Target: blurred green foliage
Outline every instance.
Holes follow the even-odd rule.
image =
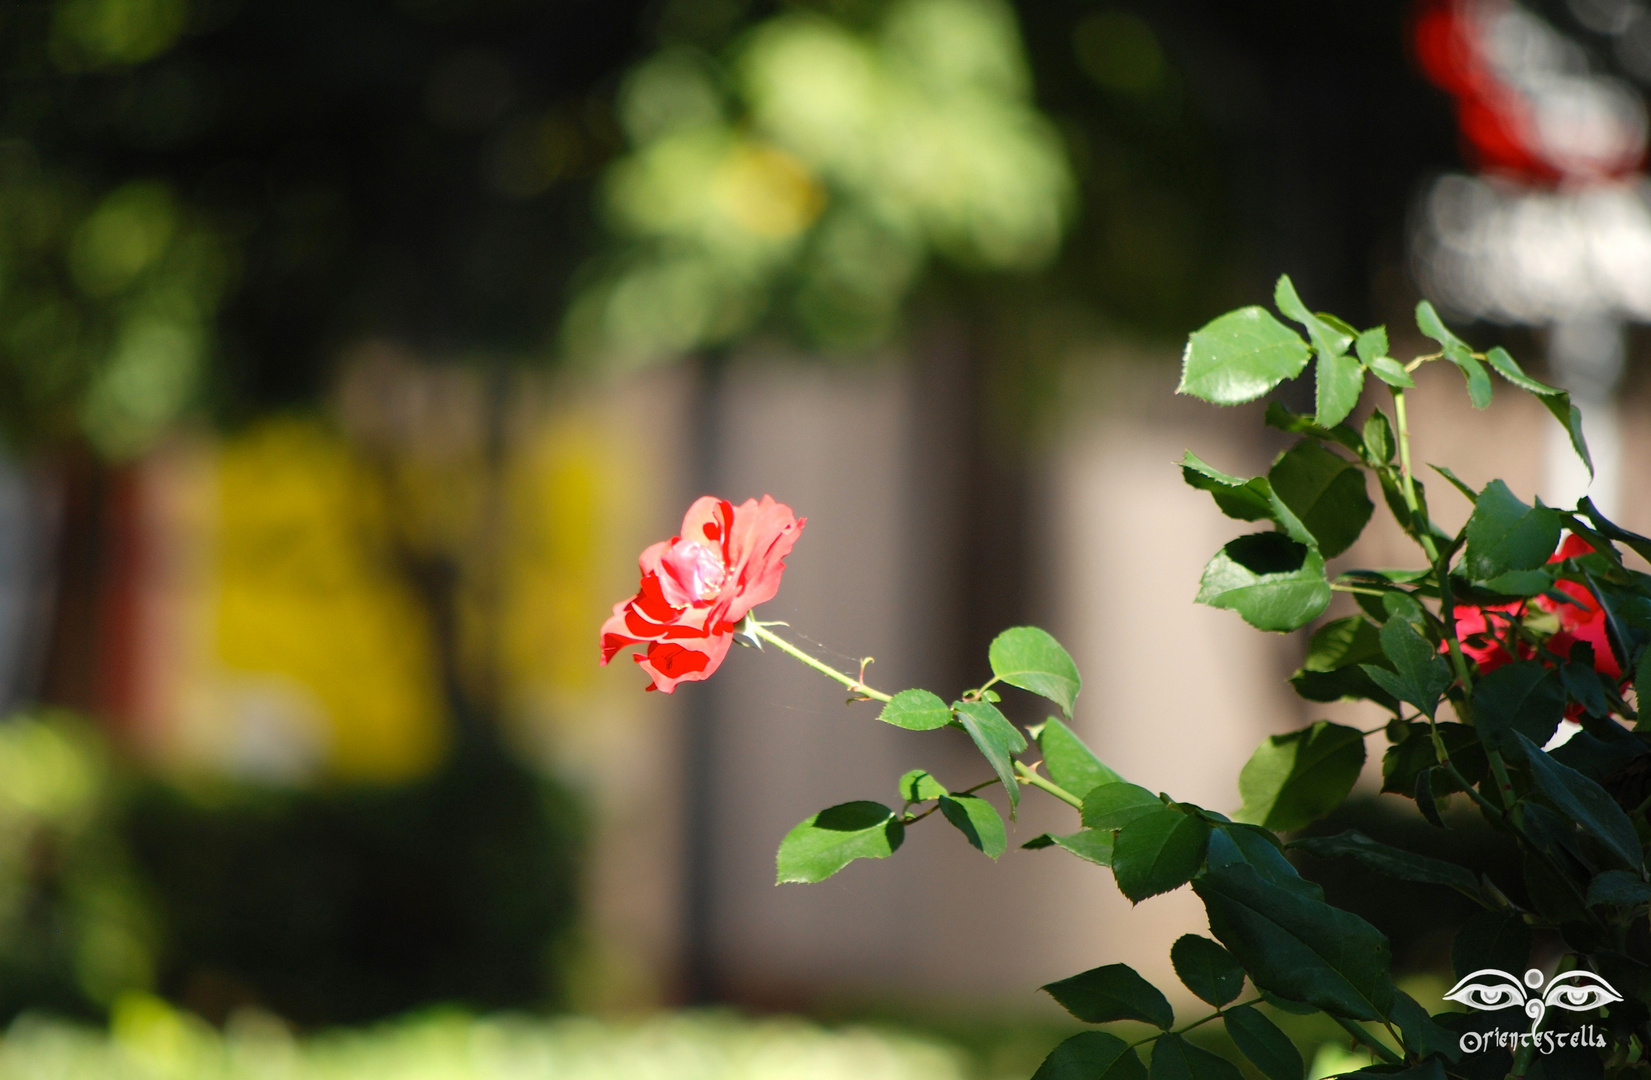
[[[4,1080],[81,1077],[108,1080],[436,1080],[862,1080],[965,1080],[971,1075],[966,1055],[940,1041],[891,1031],[854,1028],[832,1031],[793,1018],[749,1021],[721,1014],[685,1014],[626,1023],[571,1019],[544,1022],[506,1018],[478,1020],[455,1014],[415,1017],[379,1028],[294,1039],[280,1022],[264,1014],[240,1013],[222,1033],[152,997],[132,996],[117,1007],[109,1035],[31,1017],[16,1022],[0,1044],[0,1077]]]
[[[606,173],[605,206],[619,245],[592,273],[568,313],[568,344],[574,353],[633,363],[677,356],[704,346],[721,346],[766,327],[825,348],[864,347],[893,332],[903,304],[931,259],[970,269],[1032,271],[1053,259],[1074,208],[1073,181],[1058,133],[1032,104],[1030,74],[1012,9],[996,0],[892,0],[862,27],[809,10],[784,10],[715,52],[671,44],[629,72],[619,91],[619,117],[632,149]]]
[[[533,774],[490,742],[467,741],[439,772],[415,784],[297,790],[236,783],[169,781],[116,768],[105,739],[67,714],[0,720],[0,1018],[35,1009],[84,1018],[102,1017],[123,993],[160,990],[217,1021],[250,1004],[308,1025],[374,1020],[437,1000],[486,1009],[557,1005],[574,931],[583,822],[568,794]]]
[[[153,984],[160,934],[155,914],[119,834],[115,779],[106,745],[91,729],[62,714],[14,717],[0,724],[0,1015],[10,1016],[25,1008],[46,1008],[70,1015],[97,1015],[123,992],[147,989]]]
[[[212,345],[219,304],[233,273],[234,254],[221,235],[185,207],[170,184],[161,179],[136,179],[100,193],[43,160],[30,143],[0,141],[0,424],[22,446],[83,437],[105,454],[124,457],[141,449],[191,402]]]

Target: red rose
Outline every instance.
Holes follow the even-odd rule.
[[[1584,641],[1593,647],[1595,669],[1616,686],[1623,674],[1607,638],[1604,613],[1596,597],[1584,585],[1569,581],[1558,581],[1555,587],[1576,602],[1562,603],[1541,595],[1529,601],[1538,610],[1555,614],[1560,628],[1547,640],[1548,651],[1566,658],[1575,642]],[[1459,606],[1455,608],[1457,630],[1464,655],[1475,661],[1483,675],[1513,660],[1505,644],[1509,619],[1521,613],[1523,602],[1485,607]],[[1555,562],[1592,553],[1593,547],[1577,535],[1568,536],[1548,562]],[[1521,641],[1516,646],[1521,659],[1528,659],[1536,653],[1531,646]],[[1567,714],[1572,720],[1581,714],[1581,707],[1572,703]]]
[[[737,624],[753,608],[777,595],[785,561],[806,521],[795,517],[791,509],[766,495],[759,501],[751,499],[738,506],[707,495],[696,500],[687,511],[680,536],[649,546],[640,557],[641,581],[637,596],[617,604],[601,630],[601,662],[604,666],[625,646],[646,644],[646,651],[632,656],[654,680],[650,688],[670,693],[680,681],[699,681],[710,677],[725,657]]]
[[[1463,654],[1476,663],[1481,673],[1487,673],[1513,661],[1505,645],[1510,616],[1518,614],[1524,604],[1516,603],[1483,607],[1461,606],[1455,607],[1456,627]],[[1529,658],[1532,652],[1529,646],[1521,642],[1518,647],[1521,658]],[[1440,652],[1448,652],[1448,644],[1441,643]]]
[[[1558,655],[1568,657],[1572,645],[1579,641],[1587,642],[1593,647],[1595,670],[1615,683],[1621,678],[1622,672],[1607,638],[1604,612],[1596,597],[1584,585],[1569,581],[1559,581],[1555,588],[1572,598],[1576,603],[1560,603],[1543,596],[1536,597],[1532,602],[1543,610],[1555,613],[1561,628],[1549,639],[1548,648]],[[1593,547],[1575,534],[1567,537],[1550,561],[1555,562],[1592,553]]]

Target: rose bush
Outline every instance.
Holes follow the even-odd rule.
[[[704,495],[689,507],[679,535],[648,547],[640,557],[641,581],[636,596],[616,604],[601,632],[601,665],[605,665],[626,646],[645,645],[645,650],[632,657],[653,679],[648,689],[672,693],[679,682],[704,680],[717,670],[725,657],[737,625],[752,608],[777,594],[787,557],[807,520],[796,518],[790,508],[765,494],[761,500],[749,499],[736,507],[726,500]]]
[[[1591,469],[1579,412],[1563,391],[1530,378],[1504,349],[1472,350],[1422,302],[1416,327],[1439,348],[1403,363],[1390,356],[1385,327],[1358,331],[1334,316],[1310,311],[1283,277],[1274,304],[1300,333],[1257,305],[1226,314],[1189,336],[1179,390],[1221,406],[1253,401],[1314,365],[1315,412],[1302,415],[1272,403],[1265,423],[1297,439],[1262,477],[1239,478],[1187,453],[1181,475],[1230,518],[1272,526],[1231,540],[1207,563],[1196,598],[1270,632],[1314,628],[1291,684],[1306,701],[1367,700],[1390,716],[1367,731],[1326,720],[1265,740],[1239,774],[1239,808],[1230,816],[1131,784],[1103,763],[1069,727],[1083,682],[1056,639],[1032,626],[1007,629],[988,648],[990,678],[950,699],[917,687],[889,695],[800,651],[755,617],[756,597],[770,598],[794,532],[772,532],[761,590],[730,586],[740,546],[712,550],[701,499],[680,536],[643,554],[643,590],[604,626],[603,661],[625,644],[647,641],[656,685],[709,675],[739,624],[743,640],[770,643],[850,689],[850,702],[879,701],[879,720],[911,730],[959,729],[978,749],[990,775],[958,788],[919,768],[902,776],[891,805],[866,798],[829,807],[801,822],[780,841],[777,880],[819,882],[856,859],[892,856],[909,828],[937,815],[994,859],[1008,848],[1004,817],[979,791],[1001,785],[1012,817],[1027,786],[1066,804],[1077,816],[1072,830],[1030,838],[1022,848],[1060,849],[1109,870],[1132,903],[1189,885],[1205,907],[1210,937],[1189,932],[1170,949],[1176,977],[1214,1011],[1179,1025],[1166,995],[1125,964],[1104,964],[1042,988],[1079,1020],[1096,1026],[1055,1047],[1033,1080],[1146,1080],[1142,1051],[1150,1046],[1150,1080],[1238,1080],[1237,1067],[1188,1040],[1187,1031],[1219,1020],[1236,1051],[1269,1080],[1302,1080],[1303,1058],[1269,1013],[1324,1013],[1372,1063],[1359,1074],[1466,1080],[1510,1077],[1584,1079],[1651,1075],[1651,877],[1647,864],[1651,723],[1643,688],[1651,683],[1651,576],[1626,562],[1622,548],[1651,561],[1651,541],[1611,523],[1585,498],[1571,511],[1523,502],[1499,479],[1477,490],[1433,467],[1473,508],[1462,530],[1442,530],[1412,464],[1406,395],[1419,365],[1444,360],[1460,370],[1475,408],[1490,405],[1493,373],[1543,402]],[[1432,1013],[1394,982],[1389,941],[1367,921],[1330,903],[1290,855],[1352,859],[1362,873],[1458,892],[1481,909],[1456,932],[1450,956],[1460,984],[1446,997],[1478,1011]],[[1358,834],[1298,835],[1347,800],[1375,737],[1383,735],[1382,792],[1406,799],[1436,829],[1461,825],[1447,804],[1462,801],[1519,849],[1520,880],[1502,880]],[[1373,516],[1368,480],[1423,558],[1415,569],[1332,568]],[[1023,730],[997,709],[1003,685],[1045,698],[1060,714]],[[1372,406],[1357,427],[1349,422],[1372,378],[1391,393],[1391,413]],[[665,645],[702,641],[698,658],[681,660]],[[1127,1039],[1109,1024],[1146,1025],[1147,1035]],[[1555,734],[1569,715],[1581,729],[1561,745]]]

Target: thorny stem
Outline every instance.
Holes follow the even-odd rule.
[[[1437,549],[1426,523],[1421,518],[1419,502],[1416,496],[1410,450],[1408,422],[1404,391],[1395,387],[1392,391],[1394,398],[1402,476],[1402,489],[1407,508],[1410,512],[1412,531],[1426,552],[1431,562],[1437,564],[1439,558]]]
[[[782,651],[822,674],[842,684],[855,694],[886,703],[892,700],[891,696],[874,689],[858,679],[837,670],[809,655],[769,630],[768,625],[751,618],[749,624],[751,632],[756,638],[774,645]]]
[[[1446,629],[1445,639],[1454,669],[1466,695],[1471,693],[1472,681],[1456,630],[1454,606],[1450,585],[1448,559],[1442,558],[1432,535],[1432,524],[1423,513],[1416,495],[1410,447],[1408,417],[1404,390],[1393,387],[1393,393],[1401,463],[1403,495],[1411,518],[1411,530],[1432,562],[1439,587],[1441,600],[1441,617]]]
[[[1032,768],[1017,760],[1014,764],[1016,777],[1023,782],[1040,789],[1073,807],[1082,810],[1083,800],[1036,773]]]
[[[1251,1006],[1262,1002],[1263,998],[1258,996],[1249,1000],[1218,1008],[1213,1012],[1195,1021],[1169,1031],[1160,1031],[1144,1037],[1128,1045],[1130,1049],[1152,1042],[1166,1034],[1182,1034],[1216,1019],[1224,1017],[1227,1011],[1241,1007]]]
[[[1385,594],[1383,590],[1343,584],[1339,582],[1330,582],[1331,590],[1353,594],[1376,596],[1381,596]]]

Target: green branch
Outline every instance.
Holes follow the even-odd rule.
[[[751,634],[757,639],[773,644],[782,651],[820,673],[842,684],[855,694],[886,703],[892,700],[892,696],[871,688],[862,681],[835,669],[811,656],[772,632],[768,627],[775,624],[762,623],[748,616],[747,620]]]

